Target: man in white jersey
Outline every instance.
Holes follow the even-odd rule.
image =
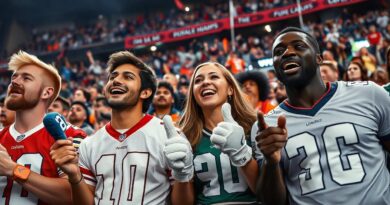
[[[266,204],[299,204],[390,204],[390,175],[386,168],[385,155],[385,150],[390,150],[390,98],[386,91],[375,84],[370,82],[338,82],[325,84],[321,79],[319,65],[322,60],[317,42],[310,35],[298,28],[286,28],[277,35],[273,44],[273,57],[274,65],[278,79],[286,85],[288,98],[264,118],[260,113],[258,117],[259,121],[252,128],[252,140],[256,141],[258,149],[264,156],[260,178],[258,182],[257,195],[263,199]]]
[[[53,146],[51,155],[57,165],[68,175],[72,188],[74,204],[113,204],[117,205],[132,204],[166,204],[170,189],[167,163],[164,157],[163,149],[167,138],[163,123],[160,119],[145,114],[152,101],[156,88],[156,79],[152,69],[131,53],[126,51],[111,54],[108,65],[109,78],[104,91],[109,105],[112,109],[112,118],[110,122],[82,143],[79,150],[79,159],[74,151],[69,149],[71,144],[68,140],[60,140]]]

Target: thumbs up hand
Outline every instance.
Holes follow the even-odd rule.
[[[281,159],[281,150],[285,145],[288,139],[287,135],[286,122],[286,116],[279,116],[277,123],[277,127],[269,127],[265,122],[263,114],[259,112],[257,117],[258,119],[258,132],[256,138],[257,145],[263,154],[267,163],[274,164],[278,164]]]
[[[252,156],[252,149],[248,146],[246,142],[244,130],[233,118],[231,114],[231,108],[230,104],[226,103],[222,107],[222,112],[224,120],[225,121],[221,122],[214,128],[210,139],[214,146],[219,149],[224,153],[228,155],[233,165],[237,167],[241,167],[247,164],[251,160]]]
[[[175,180],[181,182],[186,182],[190,181],[193,177],[194,172],[193,165],[193,156],[191,146],[187,139],[179,134],[174,125],[170,116],[166,115],[163,119],[164,125],[167,135],[168,139],[165,144],[163,151],[167,162],[168,162],[168,166],[172,169],[172,175]]]

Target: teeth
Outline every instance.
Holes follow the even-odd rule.
[[[296,63],[287,63],[286,66],[295,65],[296,66],[300,66]]]
[[[293,62],[289,62],[289,63],[284,64],[284,69],[289,69],[290,68],[297,67],[301,66],[297,63]]]
[[[125,93],[125,90],[117,88],[114,88],[113,90],[112,88],[110,92],[113,93]]]
[[[215,94],[215,91],[211,90],[206,90],[202,91],[201,95],[204,96],[210,94]]]

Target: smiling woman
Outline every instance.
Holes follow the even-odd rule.
[[[247,141],[246,136],[250,133],[251,125],[256,121],[255,112],[244,98],[241,90],[238,84],[232,75],[225,67],[218,63],[214,62],[207,62],[197,66],[190,82],[189,93],[183,116],[179,124],[192,146],[194,151],[194,159],[195,175],[193,179],[194,196],[196,204],[208,204],[221,203],[238,204],[257,203],[253,193],[254,189],[258,167],[256,162],[252,157],[251,147],[247,145]],[[229,139],[223,145],[219,144],[219,136],[223,139]],[[224,133],[226,129],[231,131],[227,132],[231,134]],[[189,204],[194,204],[194,201],[188,201]]]

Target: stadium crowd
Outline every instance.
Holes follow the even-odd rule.
[[[349,80],[347,70],[351,61],[358,61],[364,68],[361,74],[366,75],[363,79],[369,79],[383,85],[389,82],[389,68],[386,64],[386,53],[390,44],[390,28],[388,11],[369,11],[363,15],[354,14],[350,15],[347,9],[344,9],[339,18],[319,23],[313,22],[306,22],[304,29],[315,37],[319,44],[326,64],[333,64],[338,74],[338,79],[344,79]],[[160,50],[139,56],[141,59],[153,68],[158,78],[167,80],[173,88],[175,100],[175,109],[180,112],[185,98],[189,81],[195,66],[202,62],[209,61],[216,61],[227,67],[235,75],[250,69],[257,68],[257,60],[271,57],[271,49],[273,38],[272,32],[261,36],[245,36],[238,34],[234,42],[237,46],[236,52],[231,52],[229,40],[225,38],[221,39],[217,37],[211,42],[194,39],[187,45],[180,46],[176,49]],[[101,125],[102,117],[95,116],[93,106],[97,104],[96,100],[101,99],[102,89],[107,77],[104,70],[106,66],[104,62],[95,59],[92,52],[88,51],[85,55],[86,61],[72,62],[65,56],[55,62],[63,81],[60,95],[69,103],[82,101],[86,106],[86,113],[91,114],[90,121],[86,121],[89,126],[94,127]],[[280,89],[281,84],[277,82],[272,70],[267,72],[270,84],[269,99],[275,107],[278,103],[275,96],[275,91]],[[353,43],[366,39],[369,43],[369,47],[363,47],[354,52]],[[0,93],[4,93],[9,80],[5,78],[0,81]],[[82,91],[84,99],[80,100],[75,96]],[[67,34],[76,35],[70,29]],[[250,10],[243,9],[246,13]],[[61,41],[62,38],[55,38]],[[67,107],[71,108],[70,103]]]
[[[318,22],[307,21],[303,28],[290,27],[259,35],[238,34],[232,43],[226,38],[215,37],[211,42],[193,38],[187,45],[135,55],[127,51],[114,52],[106,63],[88,50],[83,61],[73,61],[65,55],[59,55],[53,65],[44,63],[34,56],[22,51],[12,55],[9,65],[13,77],[0,79],[0,175],[6,183],[33,193],[25,197],[15,197],[16,189],[4,191],[3,200],[13,200],[14,205],[29,200],[39,204],[46,202],[70,204],[72,201],[79,204],[122,203],[162,204],[170,201],[174,204],[213,204],[217,203],[246,204],[286,204],[288,200],[291,204],[358,203],[388,204],[390,176],[385,166],[390,147],[388,122],[390,83],[390,16],[387,10],[369,11],[363,14],[351,14],[345,8],[338,18]],[[49,52],[123,40],[127,36],[180,27],[188,24],[226,17],[229,11],[226,3],[210,6],[194,7],[191,15],[174,9],[167,13],[149,14],[118,20],[112,28],[103,18],[93,25],[34,34],[34,41],[24,49],[34,53]],[[235,8],[237,13],[248,13],[288,4],[290,0],[269,1],[249,0]],[[53,140],[53,130],[58,127],[44,125],[48,112],[59,112],[72,126],[68,126],[57,116],[51,120],[58,123],[65,138]],[[258,60],[272,58],[273,68],[260,68]],[[347,199],[341,189],[350,194],[365,193]],[[46,166],[43,172],[38,172],[36,164]],[[24,147],[34,148],[33,154],[25,151]],[[30,157],[27,162],[23,161],[26,154]],[[230,48],[233,43],[236,47],[235,52]],[[361,47],[358,42],[368,42]]]
[[[75,22],[68,26],[52,29],[45,29],[35,28],[31,31],[33,35],[32,41],[25,45],[22,45],[23,50],[35,53],[49,52],[56,51],[66,48],[71,49],[79,48],[97,44],[117,42],[123,41],[125,37],[130,36],[154,33],[160,31],[178,28],[188,25],[195,24],[228,17],[229,15],[229,8],[227,2],[221,2],[214,4],[195,4],[191,6],[191,12],[172,8],[172,9],[165,11],[142,13],[131,16],[113,20],[113,19],[108,20],[102,16],[93,24],[80,24]],[[241,4],[235,4],[236,14],[251,13],[288,5],[295,1],[290,0],[278,1],[256,0],[249,0]]]

